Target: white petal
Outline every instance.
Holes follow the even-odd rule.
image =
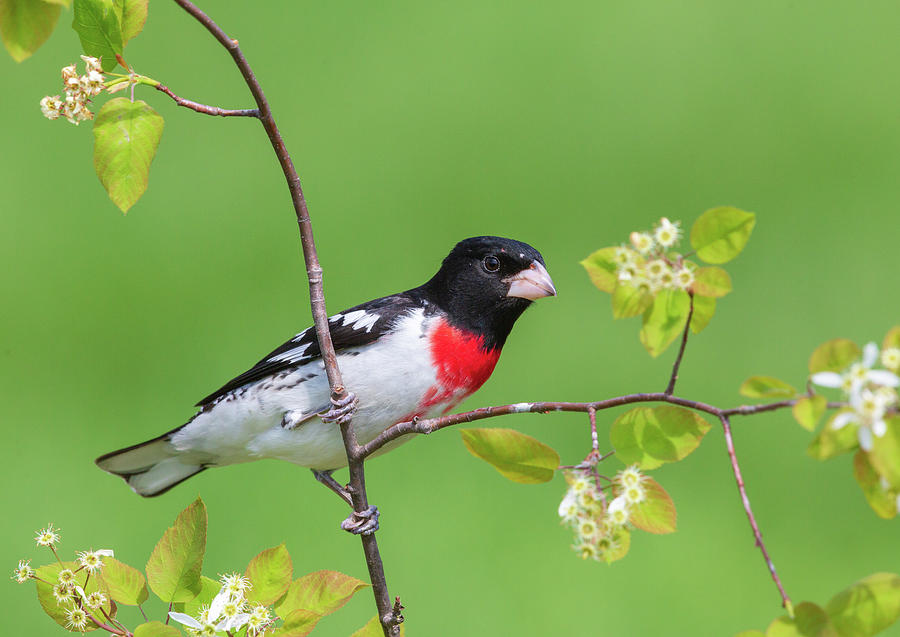
[[[196,619],[187,614],[171,611],[168,614],[170,618],[182,624],[198,630],[203,628],[202,624]]]
[[[228,630],[238,630],[244,626],[249,620],[250,616],[248,613],[240,613],[232,618],[229,626]]]
[[[114,551],[111,549],[101,549],[94,552],[102,556],[114,557]]]
[[[843,383],[843,379],[841,375],[835,372],[820,372],[812,375],[811,380],[813,383],[824,387],[837,388],[841,387]]]
[[[209,613],[209,622],[214,623],[220,616],[225,605],[230,600],[230,594],[224,586],[223,587],[210,604]]]
[[[576,504],[576,497],[573,491],[569,490],[561,502],[559,506],[558,512],[560,517],[566,517],[572,505]]]
[[[884,370],[869,370],[866,375],[867,379],[879,385],[890,387],[897,387],[900,383],[900,377],[890,371]]]
[[[862,363],[865,368],[869,369],[874,365],[878,358],[879,354],[879,349],[875,342],[870,342],[864,346]]]
[[[876,437],[882,437],[886,434],[887,430],[887,426],[884,420],[880,419],[874,421],[872,425],[872,431]]]
[[[831,423],[831,428],[835,430],[841,429],[848,424],[858,421],[858,416],[855,412],[847,411],[838,414]]]
[[[861,448],[865,451],[871,451],[872,447],[872,434],[871,430],[867,427],[860,427],[858,430],[858,437]]]
[[[612,513],[618,510],[623,510],[627,509],[627,502],[624,496],[620,495],[612,500],[608,507],[608,512]]]

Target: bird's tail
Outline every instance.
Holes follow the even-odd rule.
[[[105,471],[123,478],[135,493],[145,497],[153,497],[163,493],[192,476],[204,470],[206,466],[184,460],[170,442],[171,436],[177,429],[160,437],[106,454],[96,459],[96,464]]]

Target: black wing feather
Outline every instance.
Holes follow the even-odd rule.
[[[391,330],[399,317],[424,304],[416,289],[399,294],[380,298],[348,309],[329,318],[330,331],[335,350],[339,351],[372,343]],[[293,369],[320,358],[321,354],[314,328],[310,327],[268,354],[249,370],[231,380],[216,391],[202,399],[196,406],[206,406],[234,390],[287,369]]]

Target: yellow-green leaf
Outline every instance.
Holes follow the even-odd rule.
[[[190,601],[201,592],[201,570],[206,545],[207,523],[207,511],[201,499],[197,499],[178,515],[173,526],[167,529],[151,554],[146,566],[147,579],[151,590],[166,603]]]
[[[351,637],[383,637],[383,632],[381,623],[377,615],[372,618],[361,628],[352,634]],[[405,637],[405,624],[400,624],[400,637]]]
[[[116,59],[117,54],[122,55],[123,47],[120,17],[113,0],[74,0],[73,17],[72,27],[78,34],[84,51],[87,55],[100,58],[103,70],[108,72],[114,69],[118,63]]]
[[[841,454],[852,451],[858,447],[858,440],[855,427],[845,426],[839,429],[833,429],[832,424],[837,415],[849,410],[843,409],[831,416],[823,428],[811,442],[807,449],[808,455],[817,460],[826,460]]]
[[[132,102],[125,98],[115,98],[106,102],[96,117],[94,124],[94,164],[97,175],[114,203],[125,213],[140,198],[147,188],[150,165],[155,155],[163,129],[163,118],[142,100]]]
[[[321,570],[306,575],[292,582],[284,598],[276,604],[275,610],[278,615],[284,617],[296,610],[303,609],[322,616],[332,613],[342,607],[358,591],[369,586],[369,584],[351,576],[335,571]]]
[[[887,333],[883,341],[882,349],[896,348],[900,348],[900,326],[894,326]]]
[[[879,475],[883,477],[893,489],[900,489],[900,416],[895,415],[885,418],[887,430],[884,436],[873,436],[873,444],[869,456],[870,462]]]
[[[246,575],[253,585],[247,596],[248,602],[257,602],[267,606],[272,604],[282,597],[291,584],[293,570],[291,558],[284,544],[263,551],[252,559],[246,570]]]
[[[539,483],[551,480],[560,462],[559,456],[555,450],[534,438],[511,429],[485,428],[461,430],[463,441],[470,453],[486,461],[505,477],[513,481],[523,483]]]
[[[138,35],[143,29],[145,25],[148,13],[148,0],[115,0],[116,9],[119,13],[121,28],[122,45],[123,47],[127,44],[129,40]]]
[[[608,564],[621,559],[626,556],[630,548],[630,533],[626,528],[621,528],[615,532],[612,538],[600,541],[601,549],[601,558]]]
[[[732,291],[732,283],[728,272],[721,268],[713,266],[699,268],[695,273],[695,280],[692,286],[694,293],[706,297],[722,297]]]
[[[272,637],[304,637],[312,631],[322,616],[314,612],[304,609],[297,609],[287,614],[284,622],[272,635]]]
[[[75,571],[80,567],[79,563],[72,561],[71,562],[55,563],[36,568],[36,576],[44,581],[35,580],[38,600],[45,613],[61,626],[65,628],[67,621],[65,614],[66,606],[58,604],[53,594],[53,584],[57,583],[58,574],[64,569]],[[82,572],[77,574],[78,584],[83,587],[87,595],[98,590],[106,593],[99,579],[94,577],[88,579],[85,587],[85,574]],[[112,613],[110,602],[107,598],[107,602],[102,606],[107,613]],[[86,630],[95,630],[96,626],[89,621]]]
[[[659,292],[656,296],[651,307],[645,311],[640,336],[641,342],[651,356],[657,357],[681,334],[685,326],[690,307],[690,298],[686,291],[666,289]]]
[[[818,395],[812,396],[804,396],[798,399],[792,409],[792,413],[794,417],[801,426],[810,431],[814,431],[825,412],[827,405],[827,400],[824,396]]]
[[[617,283],[617,265],[614,260],[614,255],[617,248],[613,247],[598,250],[579,263],[584,267],[595,286],[602,291],[609,293],[613,292]]]
[[[797,395],[797,390],[793,387],[785,382],[773,377],[767,376],[752,376],[743,382],[739,391],[741,395],[752,398],[789,398]]]
[[[134,637],[181,637],[181,632],[173,626],[157,621],[153,621],[137,626],[133,633]]]
[[[100,576],[111,598],[119,603],[132,606],[141,604],[148,599],[149,595],[144,575],[138,570],[112,557],[104,557],[102,570]]]
[[[690,325],[691,330],[694,334],[698,334],[708,325],[716,311],[716,299],[702,296],[694,295],[693,300],[694,307]]]
[[[809,359],[808,367],[811,374],[825,371],[840,372],[861,357],[861,350],[854,342],[844,338],[837,338],[826,342],[816,348]]]
[[[675,506],[665,489],[654,480],[645,476],[641,483],[646,495],[645,499],[633,507],[628,520],[637,528],[655,534],[665,534],[675,532],[677,517]]]
[[[842,637],[867,637],[886,629],[900,618],[900,576],[892,573],[876,573],[857,582],[831,599],[825,609],[832,623]]]
[[[201,589],[197,596],[186,602],[177,602],[173,604],[173,609],[178,612],[182,612],[189,615],[194,616],[199,615],[202,607],[209,605],[221,589],[222,585],[219,581],[213,579],[206,576],[201,576],[200,580],[201,584]]]
[[[708,263],[719,264],[727,262],[736,257],[744,248],[755,225],[755,215],[733,207],[720,207],[705,211],[692,226],[690,239],[692,246],[700,258]]]
[[[762,631],[756,630],[746,630],[748,631],[743,631],[735,635],[734,637],[766,637]]]
[[[878,474],[870,462],[867,452],[860,450],[855,453],[853,467],[854,475],[869,505],[878,516],[885,519],[891,519],[897,515],[897,497],[893,490],[886,490],[882,485]]]
[[[614,319],[627,318],[640,315],[646,311],[653,302],[653,296],[647,292],[644,288],[635,287],[626,282],[616,284],[612,294],[612,307]]]
[[[833,628],[825,611],[815,604],[808,602],[802,602],[795,607],[795,617],[783,616],[773,621],[767,629],[766,637],[838,637],[838,633]]]
[[[658,407],[637,407],[619,416],[610,429],[610,440],[618,458],[626,464],[636,464],[642,469],[647,470],[656,468],[667,462],[674,462],[684,458],[697,448],[710,426],[705,420],[691,411],[677,406],[666,405]]]
[[[51,35],[57,23],[62,7],[56,3],[37,0],[0,0],[0,35],[8,52],[16,62],[21,62],[31,56]]]

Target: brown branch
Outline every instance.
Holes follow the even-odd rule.
[[[173,0],[205,27],[228,51],[241,73],[258,107],[258,116],[269,138],[288,184],[298,224],[309,285],[311,309],[322,359],[324,363],[333,402],[347,397],[330,333],[324,296],[322,271],[317,254],[307,205],[298,175],[275,122],[269,105],[261,87],[235,39],[230,38],[210,17],[188,0]],[[375,535],[361,535],[367,565],[378,611],[385,637],[399,633],[400,619],[393,612]],[[368,507],[365,489],[364,460],[352,429],[352,423],[348,421],[340,425],[349,464],[351,494],[355,511],[362,513]]]
[[[172,92],[169,88],[159,83],[155,88],[169,96],[175,101],[177,105],[191,109],[199,113],[213,116],[232,117],[250,117],[259,118],[261,112],[257,109],[223,109],[219,107],[201,104],[178,96]]]
[[[675,386],[678,376],[679,369],[685,351],[690,329],[690,326],[694,310],[694,296],[693,292],[689,292],[690,305],[689,306],[689,311],[683,333],[680,347],[673,365],[672,371],[668,385],[664,394],[671,395],[674,391]]]
[[[733,471],[743,505],[755,538],[756,546],[760,549],[771,575],[781,595],[784,608],[792,615],[792,606],[790,598],[785,591],[763,541],[762,536],[752,511],[750,502],[745,487],[736,455],[733,440],[729,419],[724,415],[720,415],[720,420],[722,424],[727,448]]]

